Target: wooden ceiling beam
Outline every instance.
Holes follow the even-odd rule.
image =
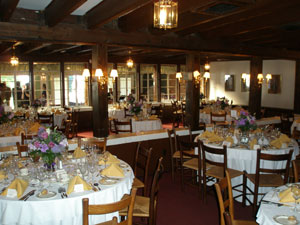
[[[44,54],[48,55],[57,53],[62,52],[64,53],[65,51],[76,48],[80,47],[80,45],[64,45],[59,47],[55,49],[53,49],[53,50],[46,53]]]
[[[14,44],[13,42],[2,42],[0,45],[0,54],[3,54],[7,52],[11,49]]]
[[[103,0],[102,2],[97,5],[89,11],[85,15],[87,23],[87,27],[90,29],[93,29],[101,26],[109,22],[138,8],[150,2],[152,2],[152,0],[128,0],[124,1],[116,0]]]
[[[45,22],[49,27],[53,27],[54,26],[60,22],[66,17],[70,15],[70,13],[71,13],[85,2],[88,0],[52,0],[52,1],[46,8],[44,12],[45,18]]]
[[[300,52],[294,51],[289,51],[284,49],[272,48],[267,48],[256,46],[245,45],[234,43],[235,42],[229,43],[223,41],[205,40],[198,37],[192,37],[182,38],[175,36],[168,36],[158,37],[150,34],[134,33],[129,34],[120,32],[115,30],[101,29],[92,31],[84,29],[79,26],[61,26],[59,25],[52,28],[41,26],[26,24],[19,24],[3,22],[0,22],[0,40],[10,40],[15,39],[21,41],[35,41],[52,43],[77,44],[92,44],[101,43],[114,46],[129,46],[139,48],[164,49],[165,50],[177,52],[193,52],[195,53],[200,51],[215,52],[225,52],[233,54],[253,55],[262,56],[267,56],[291,59],[300,59]]]
[[[16,8],[18,3],[19,3],[19,0],[0,0],[0,20],[3,21],[9,21],[13,13]]]
[[[41,49],[50,45],[52,44],[50,43],[32,43],[34,44],[26,45],[24,46],[21,51],[21,54],[25,54],[23,55],[29,54],[35,51],[37,51]]]
[[[120,18],[119,18],[118,22],[119,24],[119,28],[124,32],[132,32],[145,27],[150,27],[153,23],[153,1],[150,1],[152,2],[148,4]],[[215,2],[215,0],[179,0],[178,5],[179,21],[180,19],[180,14],[184,13],[191,10],[194,10],[199,7]]]

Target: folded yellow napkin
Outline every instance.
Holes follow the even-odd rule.
[[[278,200],[282,203],[295,202],[295,200],[291,191],[291,188],[289,188],[285,190],[280,192],[279,195],[279,199],[281,200]],[[299,202],[300,202],[300,198],[299,200],[296,201]]]
[[[73,155],[73,157],[77,159],[80,158],[86,157],[86,153],[83,151],[78,147],[77,147],[74,152]]]
[[[291,140],[286,134],[281,134],[279,138],[281,141],[281,142],[289,144]]]
[[[16,128],[14,132],[15,136],[19,136],[22,132],[25,133],[23,129],[21,128]]]
[[[231,136],[227,136],[229,137],[226,137],[225,141],[228,142],[232,143],[231,144],[231,147],[234,143],[234,141],[232,137]]]
[[[207,131],[203,132],[200,136],[200,138],[209,138],[213,136],[214,134],[214,133],[210,131]]]
[[[219,142],[225,140],[223,138],[215,134],[207,139],[209,140],[207,141],[212,142]]]
[[[272,141],[271,141],[270,145],[271,145],[277,148],[278,149],[280,149],[284,143],[289,144],[289,143],[291,140],[287,135],[283,134],[280,134],[282,135],[278,138]]]
[[[121,168],[116,164],[111,164],[111,165],[101,171],[101,175],[105,176],[120,177],[124,177],[124,173],[122,169],[123,168]]]
[[[16,179],[12,181],[12,182],[5,190],[1,195],[4,196],[8,195],[7,194],[7,190],[10,189],[15,189],[17,192],[17,197],[19,198],[21,197],[28,186],[28,182],[24,180],[16,178]]]
[[[7,176],[5,172],[4,171],[0,171],[0,181],[6,178]]]
[[[40,124],[36,122],[36,123],[33,124],[29,129],[30,132],[33,133],[37,133],[40,127]]]
[[[205,109],[201,110],[201,112],[208,114],[211,113],[211,109],[209,108],[203,108]]]
[[[276,147],[278,149],[280,149],[282,145],[282,143],[280,139],[278,138],[270,142],[270,145]]]
[[[106,164],[119,164],[120,162],[120,160],[118,159],[110,153],[106,151],[104,154],[106,154],[107,159]],[[103,158],[104,157],[100,158],[99,163],[99,165],[105,165],[105,162]]]
[[[152,115],[148,118],[151,120],[153,120],[157,119],[157,115]]]
[[[249,144],[250,145],[250,149],[254,149],[254,145],[258,144],[257,143],[257,139],[255,138],[251,140]]]
[[[133,117],[134,120],[138,121],[139,120],[137,116],[135,114]]]
[[[260,133],[263,131],[259,128],[255,129],[257,130],[252,131],[253,134]]]
[[[20,162],[18,162],[18,167],[19,169],[24,168],[24,165]]]
[[[90,190],[93,188],[88,184],[79,176],[74,176],[76,177],[73,177],[71,181],[70,181],[68,186],[67,193],[68,194],[72,193],[74,190],[74,186],[78,184],[83,184],[83,187],[85,191]]]

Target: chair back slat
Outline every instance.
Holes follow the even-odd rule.
[[[130,118],[129,121],[119,121],[115,119],[113,119],[114,127],[115,125],[115,130],[116,134],[117,134],[121,132],[132,133],[132,121]],[[129,128],[126,128],[126,126],[129,126]]]
[[[19,158],[20,158],[24,157],[22,155],[23,152],[27,153],[28,156],[28,146],[26,145],[22,145],[18,142],[16,142],[17,150],[18,150],[18,154]]]

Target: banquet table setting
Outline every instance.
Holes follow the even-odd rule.
[[[82,224],[82,198],[89,198],[90,204],[104,204],[119,201],[125,193],[129,195],[131,188],[134,176],[132,169],[128,164],[107,152],[98,153],[99,149],[83,147],[75,149],[74,153],[62,152],[62,157],[57,159],[56,167],[47,168],[43,161],[35,162],[29,158],[25,159],[12,156],[0,160],[0,224],[7,224]],[[99,215],[90,217],[90,223],[93,224],[106,221],[111,220],[113,216],[118,216],[118,213]],[[15,217],[16,213],[19,217]]]

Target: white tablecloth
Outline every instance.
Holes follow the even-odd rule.
[[[300,130],[300,123],[296,121],[298,121],[299,120],[294,120],[293,124],[292,122],[291,130],[291,134],[293,133],[295,126],[296,128],[296,130]]]
[[[17,145],[16,144],[16,142],[21,142],[21,136],[9,136],[7,137],[0,137],[0,147],[5,146]]]
[[[138,121],[134,119],[132,119],[132,132],[150,131],[154,130],[158,130],[162,129],[162,123],[160,119],[153,119]]]
[[[256,120],[256,124],[259,126],[269,125],[273,124],[277,124],[281,123],[281,120],[279,116],[275,116],[273,117],[269,117],[263,118],[259,120]]]
[[[268,202],[263,202],[262,202],[258,211],[257,216],[256,222],[261,225],[270,225],[279,224],[273,220],[274,217],[279,215],[288,216],[295,216],[297,219],[299,223],[300,220],[300,216],[299,212],[294,212],[294,203],[288,203],[287,202],[288,206],[282,205],[278,205],[270,203],[269,202],[270,201],[275,203],[279,203],[278,192],[283,190],[287,188],[286,186],[284,186],[277,188],[270,191],[264,196],[263,200]]]
[[[110,117],[114,119],[121,120],[125,118],[125,113],[124,109],[119,109],[109,108],[108,111],[109,118]]]
[[[204,122],[202,123],[210,124],[211,122],[211,114],[209,113],[200,113],[199,111],[199,122]],[[226,115],[226,121],[231,122],[232,120],[232,119],[230,115]],[[215,120],[220,120],[221,122],[223,118],[215,118]]]
[[[57,126],[58,128],[62,128],[62,124],[63,120],[68,118],[68,115],[65,113],[61,113],[63,114],[54,114],[54,126]]]
[[[230,168],[241,171],[245,170],[249,173],[256,173],[256,160],[257,152],[254,150],[241,149],[233,148],[227,148],[227,167]],[[297,143],[293,139],[292,141],[293,146],[289,148],[283,149],[272,149],[265,151],[261,151],[270,154],[283,154],[287,153],[290,149],[294,150],[292,158],[293,160],[299,153],[299,148]],[[270,162],[266,161],[261,166],[268,168],[283,168],[285,165],[281,162]],[[240,176],[232,179],[232,186],[234,186],[242,183],[242,176]],[[223,162],[223,157],[214,155],[207,155],[207,157],[214,161],[218,161]],[[259,188],[259,193],[265,193],[272,188]],[[236,196],[241,193],[233,191],[233,195]],[[253,185],[251,186],[248,180],[248,187],[254,189]],[[206,145],[208,146],[216,148],[216,146],[209,144]],[[242,198],[241,197],[236,199],[241,202]],[[195,150],[195,153],[198,154],[198,150]],[[219,149],[223,147],[218,147]],[[242,187],[241,188],[242,191]]]
[[[120,200],[124,194],[129,194],[131,189],[134,176],[130,167],[128,166],[123,179],[116,184],[112,185],[100,185],[101,191],[96,192],[92,191],[86,191],[82,193],[71,193],[68,198],[61,199],[60,193],[52,199],[46,200],[41,200],[34,196],[30,197],[27,201],[12,200],[0,195],[0,224],[11,225],[82,225],[82,198],[89,198],[89,204],[103,204],[115,202]],[[106,221],[111,220],[113,216],[118,216],[118,213],[109,214],[98,216],[90,216],[90,224],[94,224]],[[38,189],[29,186],[26,190],[25,194],[34,189]],[[56,191],[59,185],[54,183],[54,187],[52,189]],[[2,190],[3,186],[0,182],[0,187]]]

